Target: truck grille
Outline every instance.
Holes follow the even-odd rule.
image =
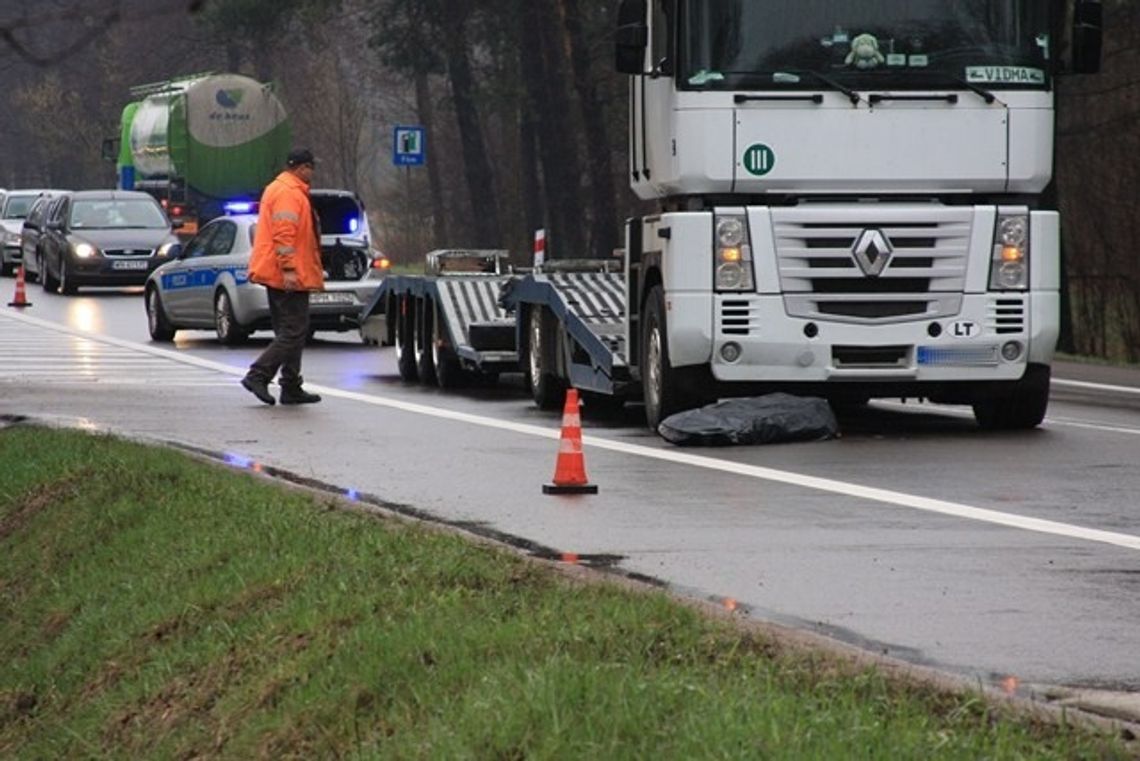
[[[987,309],[987,331],[998,335],[1017,334],[1025,331],[1025,304],[1022,298],[1003,298],[993,299]]]
[[[972,209],[923,205],[875,208],[821,208],[803,207],[771,210],[780,284],[788,314],[793,317],[838,319],[849,322],[893,322],[944,317],[958,313],[965,284],[970,239],[972,232]],[[864,236],[877,230],[890,246],[889,252],[873,250],[868,263],[882,266],[877,274],[866,274],[855,252]]]

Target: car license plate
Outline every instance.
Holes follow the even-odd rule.
[[[119,260],[112,262],[111,267],[115,270],[144,270],[148,268],[148,260]]]
[[[312,292],[310,295],[310,304],[352,304],[354,301],[353,295],[348,293],[328,292]]]

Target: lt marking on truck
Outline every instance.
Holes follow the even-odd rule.
[[[956,338],[972,338],[980,334],[980,328],[978,324],[971,321],[955,321],[950,327],[950,335]]]
[[[754,144],[747,149],[743,156],[742,163],[746,170],[756,176],[764,176],[771,172],[775,165],[776,159],[774,151],[768,146],[764,144]]]

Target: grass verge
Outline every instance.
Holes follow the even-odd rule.
[[[723,621],[712,620],[660,593],[640,594],[612,584],[578,584],[540,564],[420,526],[333,509],[333,502],[162,449],[73,432],[16,426],[0,433],[0,758],[606,758],[922,759],[935,758],[1124,759],[1130,750],[1112,738],[1007,714],[976,697],[957,697],[890,680],[877,671],[788,650]]]

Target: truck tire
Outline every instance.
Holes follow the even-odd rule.
[[[414,336],[415,326],[414,303],[410,298],[406,298],[397,312],[396,338],[395,343],[397,366],[401,378],[407,382],[418,382],[418,370],[415,362],[414,349]]]
[[[161,302],[161,298],[156,288],[150,287],[145,294],[145,305],[147,313],[148,328],[152,341],[167,343],[173,340],[176,330],[167,317]]]
[[[649,292],[644,309],[641,370],[646,419],[651,430],[656,431],[661,422],[672,414],[700,405],[701,401],[686,391],[682,375],[671,366],[668,350],[666,311],[662,285],[654,285]]]
[[[1044,419],[1049,399],[1051,369],[1048,365],[1030,364],[1021,380],[1009,384],[997,394],[976,401],[972,404],[976,421],[984,430],[1025,430],[1038,426]]]
[[[559,408],[563,402],[566,386],[565,382],[553,372],[556,366],[554,360],[556,347],[554,339],[555,327],[553,318],[546,309],[536,305],[531,307],[528,314],[527,335],[527,357],[526,374],[529,387],[536,406],[544,410],[554,410]]]
[[[435,308],[433,302],[429,299],[424,299],[419,302],[416,312],[417,323],[413,341],[414,345],[414,353],[419,379],[424,385],[433,385],[437,383],[437,377],[432,346],[435,336],[434,328]]]
[[[441,389],[448,390],[460,387],[467,381],[467,374],[462,367],[458,357],[451,345],[442,316],[437,312],[433,312],[432,325],[432,340],[430,346],[437,384]]]
[[[216,336],[219,342],[229,346],[241,344],[248,338],[249,332],[241,327],[234,314],[232,303],[228,293],[224,289],[217,292],[214,303],[214,319]]]

